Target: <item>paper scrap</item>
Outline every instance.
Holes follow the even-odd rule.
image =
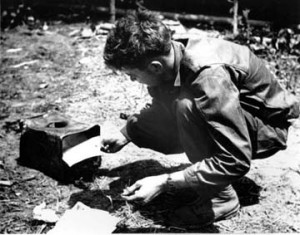
[[[15,183],[13,181],[7,180],[0,180],[0,184],[1,186],[5,186],[9,187],[13,185]]]
[[[54,228],[46,234],[52,235],[61,234],[87,234],[91,235],[95,234],[99,235],[111,234],[116,228],[117,223],[120,222],[118,218],[111,215],[106,211],[91,208],[85,205],[80,202],[78,202],[71,210],[67,210],[64,214],[56,224]]]
[[[44,202],[34,208],[33,213],[33,217],[34,219],[50,223],[54,223],[58,221],[59,219],[59,217],[57,216],[55,211],[51,209],[47,209],[46,207],[46,203]]]
[[[30,61],[26,61],[15,65],[9,66],[12,68],[19,68],[25,66],[34,64],[40,61],[36,60],[32,60]]]

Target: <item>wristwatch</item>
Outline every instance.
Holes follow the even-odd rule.
[[[167,176],[166,187],[166,191],[169,192],[174,192],[176,190],[176,186],[174,184],[172,180],[171,174],[168,174]]]

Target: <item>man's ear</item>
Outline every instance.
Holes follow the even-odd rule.
[[[150,70],[152,72],[156,74],[161,74],[163,71],[163,66],[161,62],[156,60],[153,60],[148,66],[148,67]]]

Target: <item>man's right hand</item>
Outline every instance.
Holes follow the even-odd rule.
[[[101,148],[100,150],[107,153],[114,153],[120,151],[124,146],[130,142],[116,127],[110,124],[109,123],[109,127],[106,125],[101,132],[102,137],[101,144]]]

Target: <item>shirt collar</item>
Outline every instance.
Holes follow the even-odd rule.
[[[176,76],[174,83],[175,88],[176,87],[180,87],[181,85],[180,71],[180,67],[181,59],[183,58],[183,54],[184,48],[183,44],[180,43],[175,41],[172,41],[172,46],[174,50],[175,59],[174,64],[174,69]]]

